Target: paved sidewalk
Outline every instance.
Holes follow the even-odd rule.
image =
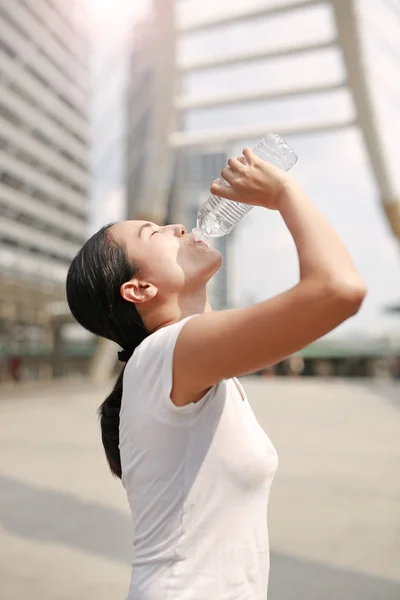
[[[270,600],[400,600],[400,386],[395,384],[312,380],[267,380],[247,378],[242,381],[259,420],[279,450],[280,466],[272,491],[269,513],[271,552]],[[109,390],[109,386],[93,389],[80,380],[48,386],[34,385],[0,388],[0,599],[8,600],[124,600],[129,580],[130,522],[123,486],[109,475],[101,447],[95,410]]]

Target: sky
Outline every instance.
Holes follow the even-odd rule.
[[[300,157],[292,173],[339,234],[368,285],[369,293],[359,314],[336,330],[335,335],[361,335],[384,336],[397,332],[400,336],[400,318],[382,316],[383,307],[400,301],[400,244],[391,233],[379,200],[379,196],[359,129],[352,127],[338,132],[287,138]],[[400,64],[400,15],[397,22],[390,7],[396,0],[362,0],[361,27],[368,76],[393,189],[400,195],[400,145],[400,87],[397,74]],[[279,215],[256,207],[235,230],[234,260],[235,302],[240,305],[262,300],[286,289],[297,282],[298,272],[294,244]],[[330,6],[323,5],[293,14],[243,23],[182,37],[178,45],[179,62],[185,63],[197,57],[246,52],[263,48],[273,49],[292,43],[332,40],[336,32]],[[182,93],[190,97],[256,90],[276,90],[320,83],[342,83],[346,76],[340,51],[336,47],[311,55],[283,60],[273,63],[267,61],[187,75],[182,81]],[[349,89],[344,88],[330,94],[268,102],[262,102],[217,109],[193,110],[185,115],[185,127],[190,130],[219,129],[262,123],[270,130],[281,125],[294,125],[302,123],[338,122],[355,116],[355,110]],[[112,55],[121,40],[120,32],[133,3],[115,2],[108,0],[88,0],[102,42],[98,47],[105,63],[108,53]],[[207,0],[180,0],[178,18],[181,23],[211,12],[239,11],[250,5],[280,4],[279,0],[222,0],[217,3]],[[114,187],[108,180],[108,194],[101,188],[95,199],[92,225],[96,228],[102,218],[112,217],[124,205],[118,180],[121,175],[116,162]],[[101,98],[96,110],[103,120],[114,118],[118,110],[118,98],[110,98],[118,85],[109,85],[103,90],[110,95],[107,112],[105,98]],[[242,147],[258,140],[243,140],[243,144],[230,147],[227,152],[237,155]],[[136,3],[136,16],[146,8],[146,2]],[[123,122],[117,128],[123,136]]]

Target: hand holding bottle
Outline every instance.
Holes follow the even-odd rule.
[[[287,174],[281,169],[270,163],[260,159],[256,155],[250,148],[244,148],[243,153],[244,157],[232,158],[228,159],[228,166],[221,171],[221,176],[229,185],[224,184],[222,180],[215,180],[211,186],[210,190],[212,194],[229,200],[246,204],[253,206],[259,206],[274,210],[278,210],[279,206],[279,200],[288,180]]]
[[[212,185],[210,198],[199,208],[196,227],[192,230],[192,234],[195,239],[207,240],[211,238],[224,236],[230,232],[235,226],[255,205],[266,206],[265,202],[269,202],[269,208],[274,208],[274,197],[276,203],[277,193],[280,185],[280,177],[284,177],[284,171],[290,170],[297,161],[297,155],[284,140],[274,133],[267,133],[251,151],[245,150],[249,157],[250,164],[242,157],[238,159],[230,159],[229,170],[222,170],[222,175],[226,174],[228,179],[235,180],[233,186],[220,180]],[[259,161],[269,161],[264,174],[259,168]],[[269,180],[269,193],[263,190],[262,180]],[[278,169],[273,170],[272,165],[275,165]],[[249,168],[242,170],[242,165]]]

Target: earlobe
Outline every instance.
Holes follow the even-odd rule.
[[[121,285],[120,292],[122,297],[129,302],[132,302],[136,304],[141,304],[146,302],[150,300],[156,296],[158,292],[157,288],[153,284],[146,282],[142,282],[136,279],[130,281],[125,283]]]

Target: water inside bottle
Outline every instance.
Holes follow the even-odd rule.
[[[199,239],[205,239],[215,237],[220,237],[230,232],[241,218],[250,211],[252,207],[245,204],[227,200],[211,195],[209,198],[199,210],[197,221],[197,226],[194,230],[193,234]]]
[[[196,239],[206,241],[210,238],[218,238],[230,233],[235,226],[252,208],[252,206],[228,200],[211,195],[208,199],[201,207],[197,216],[197,226],[193,229],[192,234]],[[288,145],[288,144],[277,135],[272,133],[265,136],[254,148],[254,153],[263,160],[267,160],[283,170],[287,171],[297,162],[297,155]]]

